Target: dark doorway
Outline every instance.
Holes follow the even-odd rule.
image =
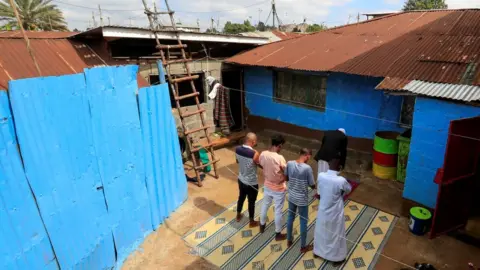
[[[453,232],[459,229],[464,229],[472,216],[476,203],[474,199],[478,193],[478,169],[480,154],[480,117],[476,117],[451,121],[450,126],[443,167],[438,172],[435,181],[439,185],[439,189],[431,233],[432,238],[442,234]]]
[[[244,122],[243,111],[242,111],[244,99],[243,96],[243,74],[242,69],[238,68],[229,68],[222,71],[222,82],[223,86],[230,89],[230,106],[232,114],[235,124],[231,129],[233,131],[239,131],[244,129]]]
[[[199,79],[194,80],[195,89],[201,94],[198,96],[200,104],[205,101],[204,80],[204,73],[192,73],[192,75],[199,75]],[[192,89],[189,81],[179,82],[179,96],[191,94],[193,90]],[[196,105],[195,98],[188,98],[180,101],[181,108],[182,107]],[[159,83],[159,75],[150,75],[150,84],[155,85]],[[171,91],[169,91],[171,104],[171,108],[176,108],[176,103]],[[180,77],[188,75],[184,74],[183,75],[179,75]],[[168,82],[167,78],[164,79]]]

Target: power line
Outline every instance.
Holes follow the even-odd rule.
[[[190,13],[194,14],[203,13],[217,13],[234,11],[251,7],[263,4],[269,2],[269,0],[265,0],[267,1],[264,1],[249,5],[231,9],[226,10],[206,11],[190,11],[180,10],[174,11],[177,13]],[[60,3],[61,4],[79,8],[94,10],[99,10],[96,8],[69,3],[58,0],[52,0],[52,2]],[[104,9],[102,8],[103,11],[125,12],[145,11],[142,9]]]

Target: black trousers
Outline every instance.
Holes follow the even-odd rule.
[[[239,180],[238,179],[239,189],[239,197],[237,207],[237,213],[242,213],[243,204],[244,204],[246,198],[248,197],[248,205],[249,219],[253,219],[255,215],[255,203],[257,198],[258,192],[258,185],[251,186],[245,184]]]

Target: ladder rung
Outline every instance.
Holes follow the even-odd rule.
[[[157,45],[156,48],[159,49],[176,49],[187,48],[187,45],[183,44],[181,45]]]
[[[195,80],[199,78],[199,75],[191,75],[193,76],[188,76],[174,79],[173,78],[171,83],[178,83],[186,81]]]
[[[205,109],[200,109],[200,110],[189,112],[188,112],[184,114],[182,112],[181,117],[183,118],[191,116],[198,114],[200,114],[206,111]]]
[[[204,130],[206,130],[210,128],[215,127],[210,125],[209,126],[205,126],[198,128],[190,130],[185,131],[184,134],[187,135],[198,132]]]
[[[205,145],[191,149],[191,152],[197,152],[201,150],[202,149],[211,147],[215,146],[216,143],[212,142],[209,144]]]
[[[190,57],[189,59],[185,59],[171,60],[167,60],[165,64],[164,62],[164,66],[171,65],[169,64],[181,63],[185,63],[193,61]]]
[[[181,96],[179,96],[175,97],[175,100],[182,100],[187,98],[196,97],[194,96],[199,96],[200,93],[199,92],[195,92],[193,93]]]
[[[199,170],[211,165],[212,165],[220,161],[221,160],[217,159],[213,161],[206,164],[205,164],[195,167],[196,170]]]

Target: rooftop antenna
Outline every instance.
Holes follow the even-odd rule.
[[[93,25],[96,29],[97,25],[95,18],[94,13],[92,10],[92,15]]]
[[[100,26],[103,26],[103,20],[101,7],[102,6],[98,5],[100,20]]]
[[[280,27],[282,24],[282,23],[278,15],[276,7],[275,0],[272,0],[271,5],[271,9],[266,21],[268,21],[270,17],[271,14],[272,16],[272,23],[274,29],[275,27],[275,19],[277,19],[277,22]]]

